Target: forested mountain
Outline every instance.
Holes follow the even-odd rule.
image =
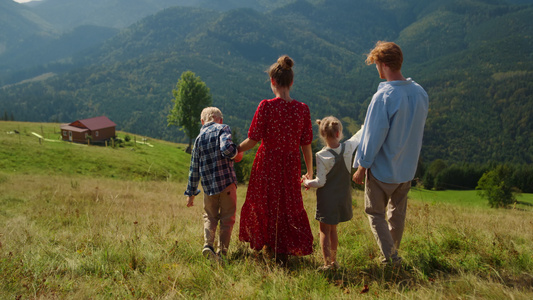
[[[82,25],[94,25],[117,28],[124,28],[147,16],[151,15],[159,11],[173,6],[196,7],[206,8],[223,11],[239,8],[252,8],[259,11],[268,10],[290,2],[290,0],[226,0],[222,1],[218,0],[94,0],[90,1],[82,0],[41,0],[33,4],[34,11],[44,19],[62,29],[67,29],[76,27]]]
[[[41,18],[30,9],[24,5],[14,2],[11,0],[0,0],[0,56],[2,55],[15,45],[29,36],[44,37],[54,35],[54,27]]]
[[[41,73],[53,71],[52,67],[77,67],[46,80],[8,86],[0,90],[0,113],[14,114],[16,120],[68,122],[77,119],[104,114],[118,124],[119,129],[163,139],[184,141],[183,134],[166,126],[166,116],[171,106],[172,92],[181,73],[189,69],[199,75],[211,90],[214,102],[224,112],[225,122],[245,134],[259,100],[273,96],[264,70],[282,54],[288,54],[295,59],[295,79],[292,96],[310,105],[313,119],[332,114],[342,119],[350,132],[362,123],[367,106],[380,81],[375,68],[364,64],[364,55],[378,39],[396,41],[405,50],[404,74],[424,86],[430,97],[430,107],[422,155],[425,162],[442,159],[452,162],[492,162],[533,163],[533,46],[532,1],[516,1],[470,0],[425,1],[421,0],[336,0],[310,1],[271,1],[282,6],[267,6],[268,1],[247,1],[253,7],[227,10],[180,6],[167,8],[149,16],[124,29],[91,51],[77,51],[64,63],[40,67]],[[105,1],[119,6],[121,1]],[[227,1],[236,5],[244,1]],[[157,3],[146,0],[137,2]]]

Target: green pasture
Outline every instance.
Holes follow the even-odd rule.
[[[476,208],[485,208],[489,209],[488,200],[480,197],[475,190],[454,190],[436,191],[417,188],[412,188],[409,195],[411,199],[431,204],[442,204]],[[514,208],[533,211],[533,194],[517,194],[517,201],[516,205],[512,206]]]
[[[62,141],[60,134],[60,124],[52,123],[33,123],[0,121],[0,165],[4,172],[12,173],[59,175],[84,175],[105,178],[113,178],[135,180],[163,180],[182,181],[186,180],[190,156],[184,150],[186,146],[122,132],[117,132],[117,137],[124,141],[127,135],[130,139],[130,142],[116,143],[114,147],[102,145],[91,145],[74,143]]]
[[[224,265],[211,264],[200,254],[203,243],[203,212],[201,198],[190,209],[185,206],[184,191],[190,156],[184,152],[185,146],[152,139],[146,140],[150,145],[137,143],[145,138],[128,134],[132,140],[116,147],[90,146],[60,141],[59,124],[0,122],[0,299],[344,299],[533,299],[533,225],[532,221],[533,194],[520,195],[517,206],[509,209],[493,209],[473,191],[431,191],[412,188],[404,235],[400,251],[404,260],[401,266],[389,267],[381,265],[379,252],[363,209],[363,192],[354,190],[354,219],[338,225],[339,239],[338,257],[341,267],[337,272],[321,272],[316,269],[323,263],[318,234],[319,223],[313,219],[317,201],[314,191],[303,191],[303,200],[314,236],[313,254],[305,257],[291,257],[286,267],[264,259],[239,240],[240,210],[246,196],[247,185],[239,185],[237,214],[229,253]],[[124,140],[126,133],[119,132],[118,136]]]

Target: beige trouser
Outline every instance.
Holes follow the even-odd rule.
[[[390,259],[394,260],[398,258],[398,252],[404,229],[407,204],[407,195],[410,189],[411,182],[396,184],[385,183],[378,180],[371,174],[369,169],[366,176],[365,193],[365,211],[368,216],[371,228],[385,261]]]
[[[205,212],[203,216],[204,218],[204,238],[205,242],[204,247],[207,246],[213,247],[215,239],[218,222],[220,221],[218,248],[218,252],[226,254],[228,249],[235,220],[236,207],[237,197],[235,184],[231,184],[219,194],[209,196],[204,193],[204,208]]]

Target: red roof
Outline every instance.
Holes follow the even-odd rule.
[[[80,120],[70,123],[69,125],[77,127],[83,127],[87,128],[92,131],[116,126],[117,125],[108,118],[104,116],[99,116],[101,117],[97,117],[86,119]]]

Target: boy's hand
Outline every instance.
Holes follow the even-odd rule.
[[[237,152],[239,153],[235,156],[234,161],[238,163],[239,162],[242,160],[243,156],[243,152]]]
[[[195,204],[193,203],[194,201],[195,196],[187,196],[187,207],[191,207]]]

